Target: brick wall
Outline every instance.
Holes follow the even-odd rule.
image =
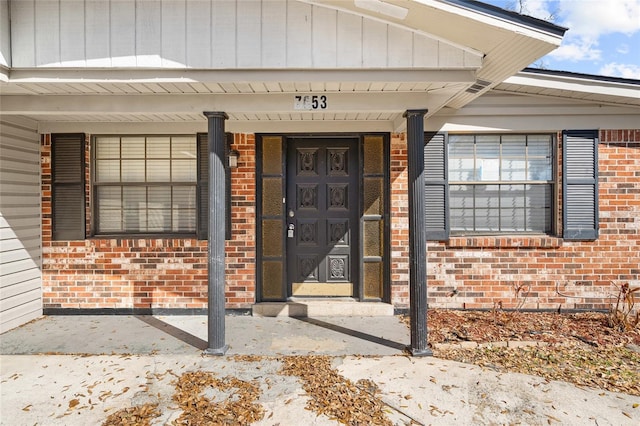
[[[500,303],[505,308],[521,307],[527,309],[606,309],[610,302],[609,296],[616,293],[616,286],[628,281],[636,285],[640,284],[640,130],[605,130],[600,132],[599,159],[599,197],[600,237],[594,242],[571,242],[551,237],[500,237],[452,238],[446,243],[428,242],[428,294],[430,307],[491,308]]]
[[[44,135],[42,141],[42,210],[43,232],[43,308],[79,308],[83,309],[114,308],[207,308],[207,242],[194,239],[148,238],[101,238],[89,237],[83,241],[51,241],[51,142],[50,135]],[[255,152],[254,137],[250,135],[236,135],[233,148],[240,152],[239,168],[232,170],[232,239],[226,243],[227,280],[226,285],[227,308],[247,308],[254,302],[255,284]],[[91,229],[91,205],[90,170],[86,168],[87,230]],[[86,164],[90,164],[89,144],[87,144]]]
[[[506,308],[521,306],[528,309],[586,309],[607,307],[608,297],[616,289],[611,285],[625,282],[640,283],[640,130],[628,131],[602,131],[599,153],[600,238],[594,242],[566,242],[556,237],[453,237],[447,243],[431,242],[427,243],[429,307],[490,308],[499,303]],[[50,136],[44,135],[42,142],[43,283],[44,308],[207,308],[207,242],[194,239],[107,239],[90,237],[83,241],[51,241],[51,201]],[[255,141],[253,135],[235,135],[233,148],[240,152],[239,168],[232,170],[232,239],[226,244],[227,279],[226,288],[227,308],[248,308],[255,300]],[[398,307],[409,306],[408,213],[406,139],[404,134],[391,135],[391,301]],[[87,183],[87,230],[91,220],[90,187]]]
[[[391,136],[390,156],[391,204],[391,300],[394,305],[402,307],[409,307],[409,231],[408,222],[409,218],[408,195],[407,154],[407,143],[405,134],[396,134]]]

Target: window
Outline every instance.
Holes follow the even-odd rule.
[[[193,136],[100,136],[94,138],[94,169],[93,178],[95,202],[95,234],[136,233],[196,233],[198,162],[196,135]]]
[[[553,135],[509,135],[449,135],[448,148],[449,213],[451,233],[463,234],[530,233],[551,233],[553,226],[554,163]]]

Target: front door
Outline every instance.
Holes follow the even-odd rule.
[[[288,296],[301,297],[317,296],[326,297],[358,297],[358,289],[359,195],[358,138],[335,138],[329,139],[289,139],[287,146],[287,187],[286,208],[287,286]]]

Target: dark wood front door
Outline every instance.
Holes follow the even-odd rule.
[[[287,198],[286,208],[287,286],[289,296],[357,297],[359,261],[358,252],[359,233],[358,220],[359,203],[358,194],[359,178],[358,157],[358,140],[341,138],[331,139],[290,139],[287,148]]]

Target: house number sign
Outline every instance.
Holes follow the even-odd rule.
[[[328,103],[327,96],[323,95],[294,95],[294,110],[322,110],[327,109]]]

